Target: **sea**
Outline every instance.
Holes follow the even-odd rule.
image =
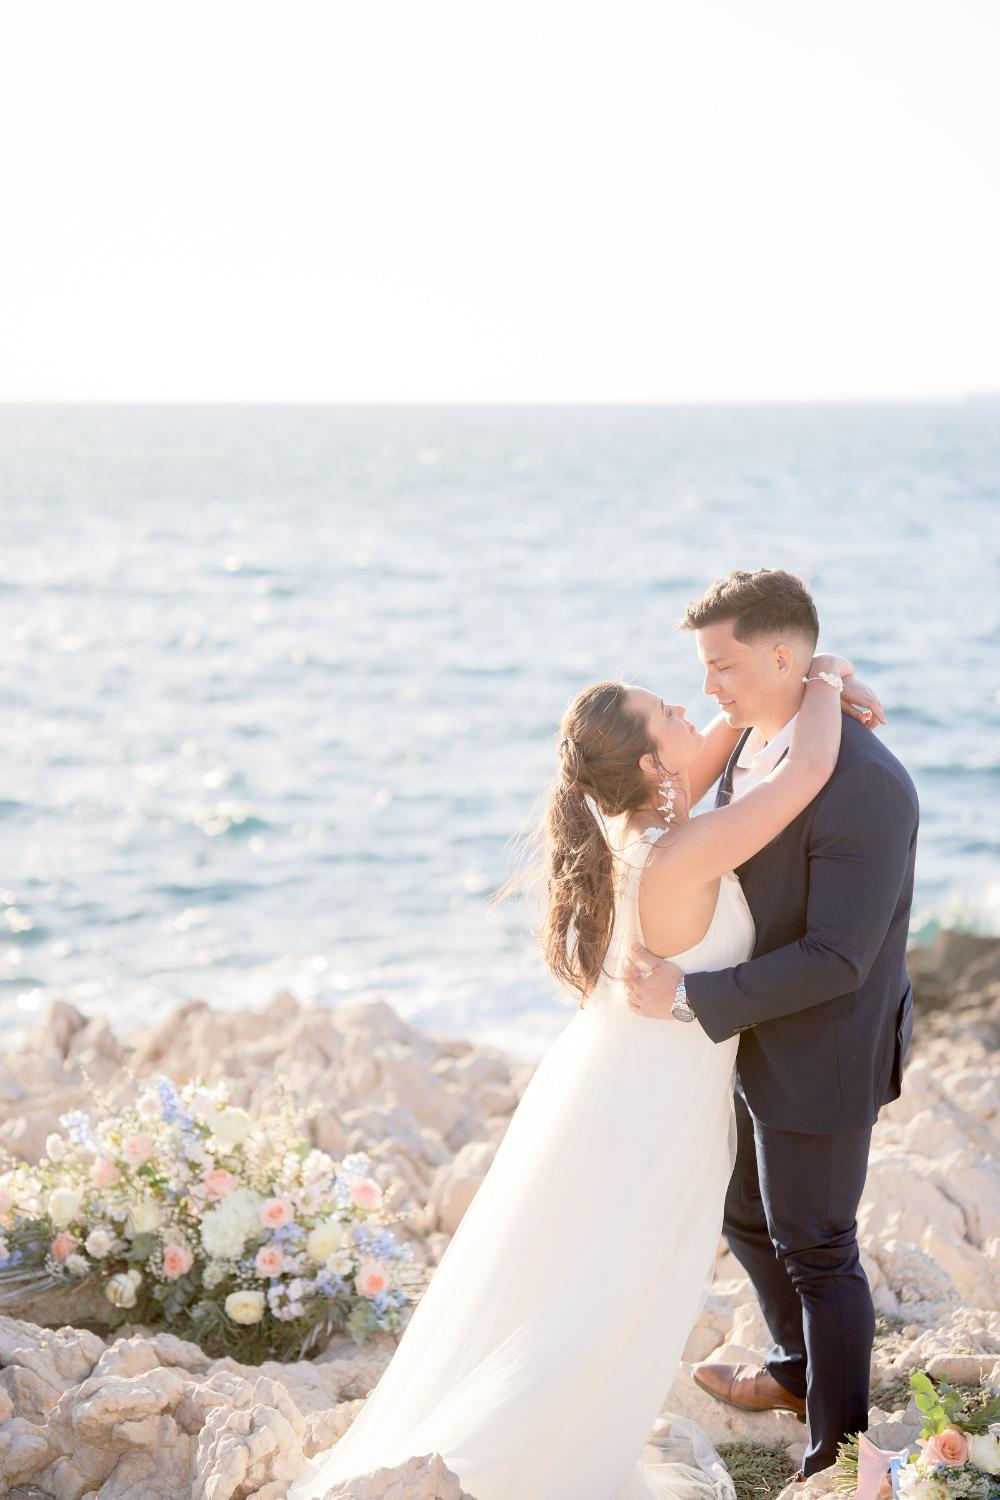
[[[126,1034],[196,997],[220,1008],[261,1007],[280,989],[332,1009],[383,998],[421,1029],[500,1045],[522,1060],[537,1060],[577,1006],[542,966],[535,899],[490,900],[512,869],[554,772],[556,731],[565,706],[588,682],[619,676],[682,703],[701,726],[714,717],[691,636],[677,629],[686,604],[733,567],[784,566],[807,579],[819,607],[822,646],[846,653],[883,698],[889,723],[879,732],[915,778],[922,811],[911,939],[924,943],[944,925],[1000,934],[1000,403],[556,406],[7,405],[0,408],[0,755],[0,1048],[18,1046],[59,998]]]

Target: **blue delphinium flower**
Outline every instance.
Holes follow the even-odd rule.
[[[345,1278],[324,1267],[317,1272],[315,1280],[317,1291],[329,1298],[334,1299],[343,1295],[347,1291],[348,1285]]]
[[[85,1112],[79,1109],[75,1109],[58,1116],[58,1122],[65,1130],[71,1141],[87,1150],[95,1152],[98,1150],[98,1142],[93,1130],[89,1117]]]
[[[369,1175],[369,1160],[366,1154],[362,1152],[351,1153],[344,1157],[341,1163],[341,1172],[355,1179]]]
[[[154,1080],[158,1092],[163,1120],[167,1123],[178,1123],[183,1130],[197,1126],[195,1119],[184,1107],[181,1102],[179,1091],[171,1079],[165,1075],[159,1073]]]

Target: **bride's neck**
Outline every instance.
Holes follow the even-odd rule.
[[[637,817],[641,814],[649,813],[665,819],[660,806],[655,803],[642,805],[632,810],[630,816]],[[675,815],[671,827],[681,822],[687,821],[688,816],[687,809],[682,805],[681,798],[674,805]]]

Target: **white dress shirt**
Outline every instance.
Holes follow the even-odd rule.
[[[762,733],[755,725],[747,738],[734,765],[732,779],[734,801],[752,786],[773,770],[790,744],[793,730],[798,714],[796,713],[769,741],[765,741]]]

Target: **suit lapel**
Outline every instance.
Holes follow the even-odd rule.
[[[715,806],[720,807],[726,805],[732,800],[733,784],[732,780],[734,768],[744,745],[752,730],[753,726],[749,726],[744,732],[734,749],[721,779],[716,798]]]

